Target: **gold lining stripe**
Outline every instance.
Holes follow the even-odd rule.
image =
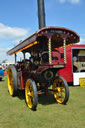
[[[17,53],[22,51],[33,46],[34,45],[38,43],[37,41],[34,42],[21,49],[11,54],[10,55],[10,56]]]
[[[68,46],[74,45],[72,43],[67,45],[66,44],[66,48]],[[62,47],[58,47],[57,49],[62,48],[64,48],[64,46],[60,46]]]

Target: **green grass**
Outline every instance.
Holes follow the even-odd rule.
[[[7,79],[5,76],[3,81],[0,81],[0,128],[85,128],[85,87],[69,87],[70,91],[70,97],[68,102],[67,105],[64,105],[58,104],[55,102],[54,101],[52,95],[44,96],[44,95],[39,97],[39,101],[37,109],[37,111],[32,111],[26,106],[24,97],[20,97],[20,96],[14,98],[10,96],[7,90]]]

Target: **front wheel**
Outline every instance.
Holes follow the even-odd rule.
[[[63,79],[65,78],[63,78],[59,76],[55,78],[53,82],[52,89],[53,89],[54,97],[58,103],[65,104],[66,104],[69,98],[69,90],[67,82]]]
[[[36,110],[37,105],[38,101],[37,89],[36,85],[34,81],[30,79],[28,79],[25,86],[25,97],[27,105],[30,109],[35,110]]]

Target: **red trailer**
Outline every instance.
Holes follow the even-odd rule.
[[[76,45],[74,44],[72,45],[68,45],[66,48],[66,60],[67,62],[64,68],[59,70],[58,73],[58,75],[63,77],[67,82],[73,82],[73,85],[79,85],[84,86],[85,84],[85,45],[77,44]],[[61,54],[63,53],[63,49],[62,47],[58,49]]]

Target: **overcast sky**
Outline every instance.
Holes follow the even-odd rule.
[[[22,40],[28,37],[29,35],[38,30],[37,4],[37,0],[0,0],[0,62],[1,62],[6,59],[13,59],[13,57],[10,57],[6,55],[6,52],[11,48],[18,44],[20,40]],[[71,29],[75,31],[80,35],[81,39],[80,43],[85,43],[85,4],[85,0],[44,0],[45,4],[45,10],[46,22],[46,26],[56,26],[65,27]]]

